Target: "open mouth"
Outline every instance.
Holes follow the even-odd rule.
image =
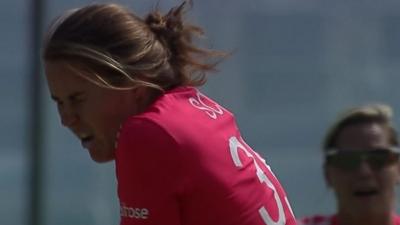
[[[368,190],[358,190],[353,192],[353,195],[357,197],[368,197],[376,195],[379,193],[377,189],[370,189]]]
[[[83,142],[89,141],[94,138],[92,136],[89,136],[81,138],[82,143]]]
[[[82,146],[87,149],[89,149],[91,146],[93,142],[93,138],[94,140],[93,136],[88,136],[80,138]]]

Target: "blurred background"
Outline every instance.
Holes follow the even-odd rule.
[[[325,1],[315,0],[194,0],[194,6],[188,15],[189,20],[205,28],[207,37],[203,42],[210,47],[235,53],[220,65],[220,72],[211,76],[203,91],[234,112],[243,135],[247,142],[266,159],[286,190],[295,213],[299,217],[316,213],[333,213],[335,209],[333,194],[324,183],[321,168],[322,160],[320,145],[326,129],[335,118],[337,113],[350,106],[372,102],[384,102],[393,106],[399,117],[395,118],[396,126],[400,129],[400,92],[398,88],[400,80],[400,1],[392,0],[370,1],[348,0]],[[119,212],[113,163],[95,164],[69,131],[61,127],[55,108],[44,85],[43,74],[37,71],[41,65],[37,54],[39,38],[52,19],[67,9],[79,7],[92,2],[87,0],[64,0],[38,1],[16,0],[2,0],[0,4],[0,22],[2,29],[0,40],[0,64],[1,72],[0,95],[1,103],[0,174],[0,225],[31,224],[34,219],[41,225],[62,225],[79,224],[106,225],[119,223]],[[142,16],[156,5],[157,1],[143,0],[115,1],[127,6]],[[158,0],[159,7],[165,11],[178,4],[180,0]],[[33,84],[43,88],[33,88]],[[39,116],[32,116],[35,111]]]

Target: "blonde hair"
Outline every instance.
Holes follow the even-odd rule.
[[[196,47],[192,42],[192,38],[203,33],[202,28],[188,24],[183,21],[183,10],[186,2],[183,2],[180,6],[173,8],[163,16],[157,9],[150,13],[143,20],[124,7],[116,4],[93,4],[78,9],[70,10],[54,21],[50,27],[44,40],[43,57],[45,61],[64,61],[77,68],[85,78],[101,86],[116,89],[128,89],[140,86],[148,86],[163,91],[182,85],[199,86],[204,84],[206,80],[205,71],[215,71],[216,62],[210,63],[206,60],[224,57],[224,53]],[[94,78],[87,76],[94,74]]]
[[[392,122],[393,112],[392,108],[388,105],[384,104],[370,104],[368,105],[360,106],[352,108],[340,114],[336,121],[334,123],[329,129],[323,142],[323,150],[326,151],[331,148],[336,147],[336,140],[339,134],[345,127],[356,124],[365,123],[371,123],[375,122],[387,127],[390,135],[389,140],[394,146],[398,146],[398,142],[397,133]]]

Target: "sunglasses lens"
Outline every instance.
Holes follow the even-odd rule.
[[[326,158],[328,165],[344,170],[354,170],[360,167],[361,162],[365,161],[374,170],[379,170],[386,166],[393,164],[399,160],[399,154],[394,152],[390,150],[382,149],[376,149],[378,150],[360,151],[338,151],[330,155]]]
[[[367,156],[367,161],[372,168],[376,170],[382,169],[384,167],[392,164],[397,161],[398,161],[399,157],[399,155],[398,154],[388,150],[375,150],[370,152],[369,152]]]
[[[359,166],[361,162],[361,157],[358,157],[357,154],[353,154],[353,152],[341,152],[327,157],[327,163],[332,166],[340,169],[347,170],[353,170],[359,167]]]

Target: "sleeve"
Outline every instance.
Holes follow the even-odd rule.
[[[180,181],[182,170],[180,160],[179,147],[172,137],[162,128],[157,124],[149,120],[137,119],[129,122],[123,129],[120,135],[116,156],[116,165],[118,184],[118,193],[120,200],[121,225],[157,225],[161,224],[180,225],[179,205]]]

